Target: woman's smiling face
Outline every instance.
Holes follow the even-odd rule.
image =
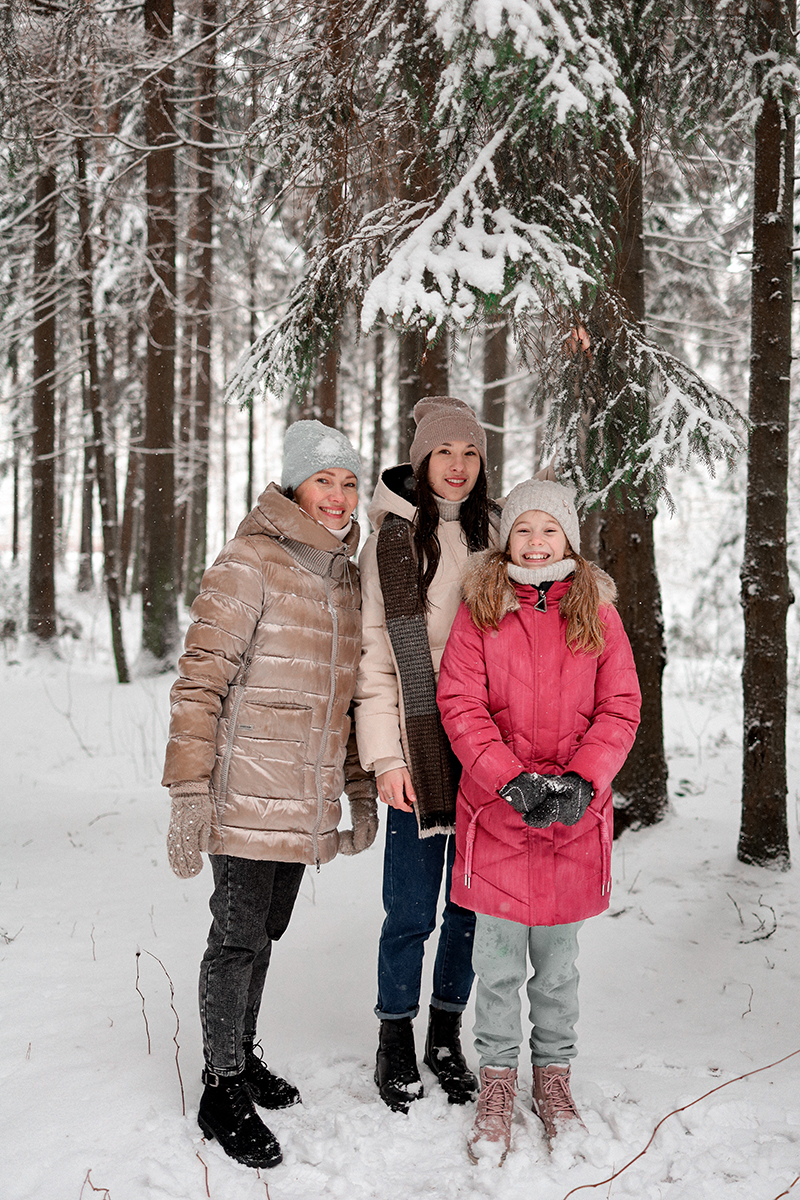
[[[358,482],[356,476],[350,471],[343,468],[332,468],[318,471],[306,479],[294,489],[294,500],[308,515],[331,530],[342,530],[347,526],[358,501]]]
[[[465,499],[471,492],[480,474],[481,459],[480,454],[475,444],[462,441],[450,441],[437,446],[430,454],[428,469],[428,482],[434,493],[443,499],[459,501]]]

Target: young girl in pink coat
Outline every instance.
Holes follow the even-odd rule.
[[[616,591],[610,578],[580,556],[579,523],[572,493],[556,482],[529,480],[511,491],[503,511],[499,543],[505,548],[472,556],[464,582],[465,600],[456,616],[442,662],[437,696],[444,727],[463,769],[457,802],[456,857],[452,879],[452,900],[478,913],[472,961],[477,976],[475,1042],[480,1061],[481,1091],[468,1149],[472,1161],[486,1153],[502,1163],[509,1147],[521,1039],[520,988],[525,982],[530,1007],[534,1105],[550,1143],[562,1125],[581,1122],[568,1085],[578,1011],[577,933],[584,919],[608,908],[613,820],[611,784],[631,748],[639,721],[640,695],[631,648],[614,605]]]

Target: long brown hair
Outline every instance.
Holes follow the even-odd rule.
[[[574,652],[581,651],[591,655],[600,655],[605,647],[605,627],[599,615],[600,597],[595,570],[590,562],[567,547],[564,558],[572,558],[575,563],[575,571],[569,587],[559,604],[560,615],[567,621],[566,644]],[[512,608],[513,589],[507,570],[510,557],[507,551],[498,550],[476,562],[477,569],[472,575],[466,597],[472,620],[480,630],[497,629],[502,619]]]
[[[605,646],[605,627],[599,616],[600,599],[597,581],[591,563],[568,548],[565,557],[572,557],[576,565],[573,579],[568,590],[561,600],[559,606],[560,615],[567,621],[566,642],[572,652],[581,651],[591,655],[600,656]]]
[[[413,524],[413,538],[417,561],[419,595],[423,608],[427,608],[429,587],[436,573],[441,557],[441,548],[437,533],[440,516],[435,494],[428,480],[430,453],[423,459],[415,473],[416,489],[416,513]],[[489,540],[489,509],[488,484],[484,464],[481,458],[478,476],[472,489],[460,506],[459,519],[469,553],[487,549]]]

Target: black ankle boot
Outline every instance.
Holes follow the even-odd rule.
[[[478,1089],[478,1081],[466,1064],[460,1042],[461,1013],[447,1011],[431,1005],[424,1057],[424,1061],[437,1078],[451,1104],[464,1104],[474,1099]]]
[[[269,1071],[263,1059],[263,1053],[260,1043],[255,1044],[252,1038],[243,1038],[244,1060],[244,1077],[249,1092],[255,1104],[267,1109],[276,1110],[289,1107],[302,1102],[298,1089],[287,1081]]]
[[[411,1017],[394,1020],[382,1020],[380,1024],[379,1043],[376,1061],[375,1080],[382,1099],[393,1111],[406,1112],[411,1103],[423,1096],[423,1089],[418,1070]]]
[[[204,1135],[210,1139],[216,1138],[229,1156],[244,1165],[255,1168],[268,1168],[279,1164],[283,1159],[278,1141],[257,1115],[243,1074],[231,1077],[223,1077],[206,1070],[202,1077],[205,1085],[198,1112],[198,1123]]]

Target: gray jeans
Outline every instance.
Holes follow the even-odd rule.
[[[575,1028],[579,1013],[577,996],[579,977],[576,962],[578,951],[577,934],[583,922],[557,926],[528,926],[478,913],[473,946],[473,966],[476,976],[475,1046],[482,1067],[517,1067],[522,1037],[520,990],[528,975],[528,956],[534,970],[526,984],[532,1028],[530,1038],[531,1057],[533,1065],[565,1064],[576,1055]]]
[[[210,903],[213,919],[200,971],[199,998],[205,1062],[208,1069],[221,1076],[237,1075],[244,1069],[243,1039],[255,1036],[257,1019],[273,942],[279,939],[287,928],[305,868],[303,864],[244,859],[225,855],[210,855],[215,887]]]

